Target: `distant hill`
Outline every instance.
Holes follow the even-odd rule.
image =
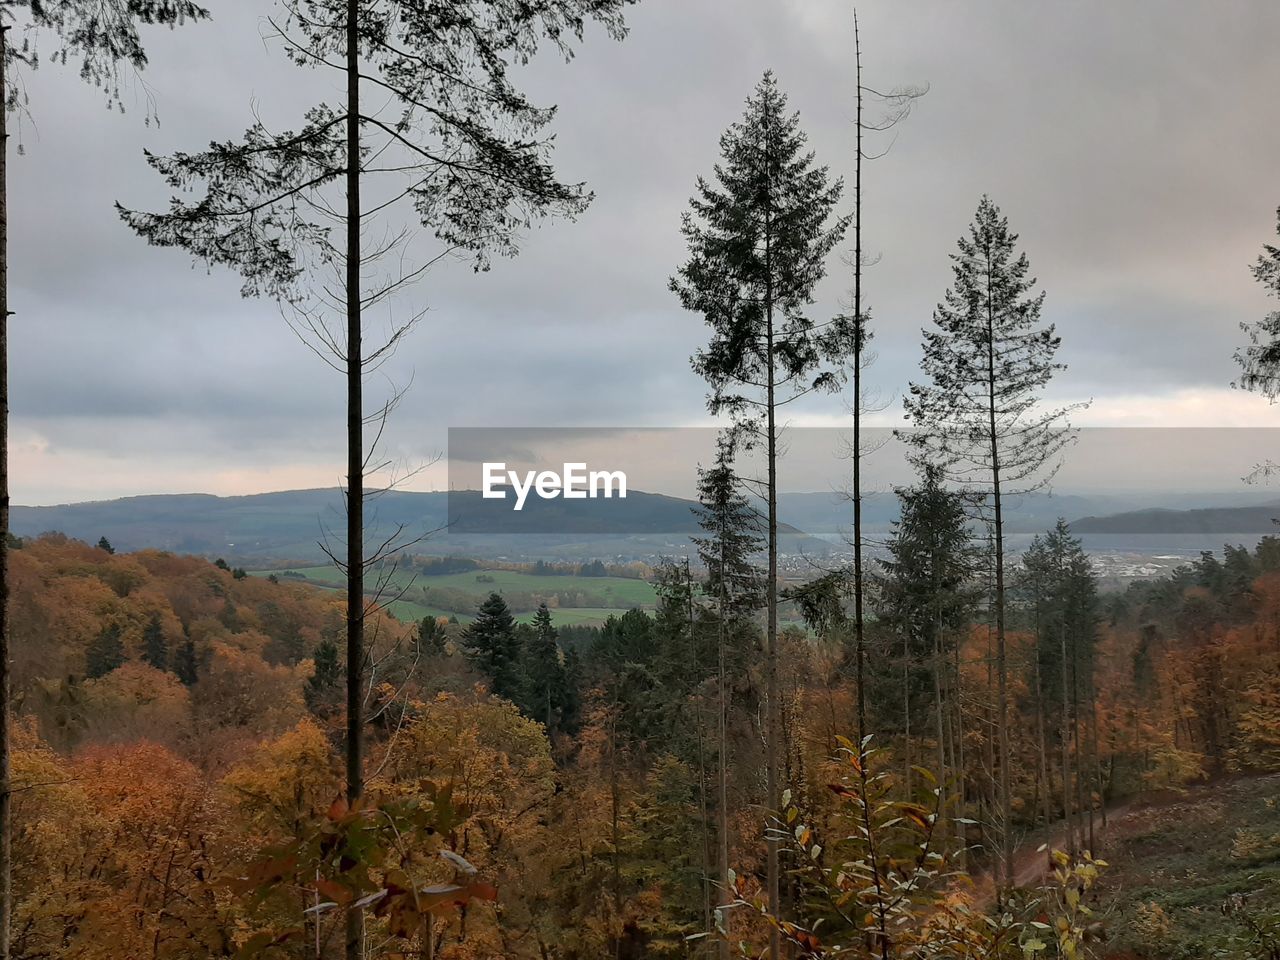
[[[569,558],[648,557],[682,552],[690,547],[689,536],[698,532],[691,500],[630,490],[625,500],[542,501],[532,497],[518,514],[500,501],[483,501],[478,491],[446,493],[392,491],[371,497],[365,510],[371,539],[402,529],[404,538],[427,537],[414,552],[449,555]],[[137,496],[114,500],[41,507],[15,506],[11,512],[12,530],[22,537],[55,530],[92,543],[104,535],[118,550],[154,549],[255,561],[324,559],[319,544],[328,530],[333,541],[342,537],[344,522],[341,493],[333,488],[226,497],[201,494]],[[791,552],[826,553],[828,546],[783,523],[784,548]]]
[[[1072,522],[1071,526],[1074,533],[1131,534],[1251,534],[1280,533],[1276,520],[1280,518],[1280,501],[1263,506],[1223,507],[1183,510],[1157,508],[1126,512],[1105,516],[1087,516]]]
[[[367,510],[371,538],[401,529],[407,538],[426,537],[414,553],[514,559],[650,559],[687,553],[698,530],[691,500],[633,490],[625,500],[527,500],[524,512],[514,513],[504,501],[483,500],[478,492],[390,492],[371,497]],[[13,531],[25,537],[55,530],[92,543],[104,535],[122,551],[150,548],[251,562],[324,560],[319,544],[328,528],[332,541],[340,541],[344,525],[341,493],[335,489],[310,489],[225,498],[204,494],[154,495],[45,507],[14,506],[10,514]],[[1006,528],[1011,535],[1045,531],[1059,517],[1076,518],[1071,525],[1077,534],[1130,535],[1260,534],[1278,532],[1271,518],[1280,516],[1280,502],[1265,502],[1256,490],[1230,494],[1192,494],[1114,495],[1029,494],[1006,501]],[[853,514],[848,500],[835,492],[785,492],[780,495],[782,553],[820,556],[844,549],[839,535],[849,530]],[[897,517],[897,501],[891,492],[874,491],[863,500],[867,529],[883,534]]]

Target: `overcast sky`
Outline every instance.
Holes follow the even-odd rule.
[[[1051,386],[1057,401],[1094,400],[1078,423],[1123,426],[1277,426],[1280,410],[1229,388],[1239,327],[1275,308],[1247,268],[1273,237],[1280,196],[1280,133],[1273,98],[1280,85],[1280,5],[1273,0],[1028,3],[1023,0],[868,0],[860,6],[868,85],[928,84],[931,90],[866,177],[866,245],[881,258],[867,276],[879,357],[870,377],[888,404],[879,421],[898,422],[897,397],[916,373],[921,329],[951,279],[947,256],[986,191],[1009,217],[1048,296],[1043,317],[1059,327],[1067,369]],[[33,120],[21,124],[22,157],[10,150],[12,488],[15,503],[43,504],[156,492],[242,493],[337,484],[344,466],[343,382],[297,341],[271,304],[241,299],[236,275],[193,265],[181,251],[149,249],[116,219],[111,202],[156,210],[167,192],[141,158],[239,135],[256,109],[276,127],[290,126],[309,103],[335,96],[332,78],[293,67],[263,38],[261,3],[213,3],[214,23],[147,34],[151,63],[124,116],[103,109],[101,96],[68,70],[46,65],[26,78]],[[445,264],[412,291],[413,304],[430,312],[386,372],[393,382],[414,381],[389,434],[393,453],[413,460],[443,450],[447,426],[666,426],[704,423],[704,391],[687,358],[706,338],[702,320],[681,311],[666,282],[684,255],[678,222],[698,175],[711,172],[719,138],[766,67],[775,70],[821,162],[851,176],[852,34],[849,5],[841,0],[644,0],[629,13],[630,36],[618,45],[595,29],[571,65],[544,57],[521,76],[535,102],[558,104],[556,163],[564,179],[588,181],[597,199],[581,219],[533,230],[520,257],[481,275]],[[814,314],[830,314],[849,281],[836,256]],[[843,413],[838,398],[798,410],[797,423],[834,424]],[[442,469],[420,476],[420,489],[445,483]],[[162,124],[143,124],[149,94]]]

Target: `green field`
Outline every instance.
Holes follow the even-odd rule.
[[[414,575],[412,571],[400,570],[389,576],[388,592],[404,591],[403,598],[388,603],[389,611],[400,620],[417,620],[427,616],[456,616],[460,622],[469,622],[474,611],[490,593],[496,592],[506,597],[519,621],[532,620],[536,599],[559,598],[559,607],[553,606],[553,620],[559,624],[601,624],[611,615],[619,615],[632,608],[653,609],[656,599],[654,588],[648,581],[615,577],[586,577],[539,575],[507,570],[484,570],[437,576]],[[331,565],[250,571],[255,576],[275,574],[283,579],[331,588],[340,586],[344,581],[341,572]],[[377,574],[370,574],[369,587],[378,581]],[[287,573],[298,574],[299,579],[283,576]]]

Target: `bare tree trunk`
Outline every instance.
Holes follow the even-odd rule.
[[[0,960],[8,960],[10,953],[10,927],[12,907],[11,794],[10,730],[9,725],[10,696],[8,599],[9,593],[8,566],[8,545],[10,525],[8,462],[8,363],[7,228],[7,99],[5,51],[9,26],[0,26]]]
[[[935,633],[933,678],[934,682],[935,712],[935,727],[936,725],[939,800],[941,809],[946,810],[950,802],[950,786],[948,782],[947,749],[947,737],[942,675],[945,663],[941,624],[939,618]],[[945,849],[947,839],[946,818],[940,816],[938,826],[940,840]]]
[[[347,133],[346,302],[347,328],[346,372],[347,376],[348,483],[347,488],[347,632],[346,641],[347,685],[346,774],[348,803],[354,805],[363,793],[362,747],[363,727],[364,603],[363,503],[364,467],[363,436],[361,285],[361,239],[358,29],[359,0],[348,0],[346,14]],[[347,960],[361,960],[363,933],[362,914],[352,909],[347,915],[346,950]]]
[[[1069,705],[1069,693],[1067,677],[1067,654],[1068,650],[1064,627],[1060,636],[1062,664],[1061,691],[1062,702],[1061,709],[1061,733],[1062,785],[1064,820],[1068,836],[1068,851],[1074,859],[1077,850],[1073,807],[1071,797],[1070,738]]]
[[[864,759],[864,740],[868,733],[866,715],[864,601],[862,551],[861,437],[861,375],[863,344],[862,289],[862,173],[863,93],[861,81],[860,37],[856,9],[854,13],[856,97],[855,130],[856,153],[855,157],[854,256],[854,339],[852,415],[853,422],[852,480],[854,555],[854,609],[858,729],[860,761]]]
[[[718,706],[717,732],[718,740],[718,822],[717,826],[718,870],[720,887],[719,902],[722,908],[727,907],[733,897],[729,882],[727,768],[728,759],[727,736],[727,695],[725,619],[727,608],[724,585],[722,579],[721,602],[717,641]],[[721,910],[721,922],[724,928],[724,935],[719,938],[719,960],[729,960],[730,913],[726,908]],[[725,569],[722,534],[721,570]]]
[[[709,937],[713,932],[711,897],[711,887],[712,878],[710,844],[710,823],[704,742],[704,714],[700,705],[697,716],[697,738],[699,785],[699,799],[701,819],[702,875],[701,885],[703,904],[704,931]]]

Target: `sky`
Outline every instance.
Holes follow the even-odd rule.
[[[1280,409],[1230,387],[1240,327],[1277,308],[1248,272],[1266,242],[1275,242],[1280,126],[1269,112],[1280,81],[1280,5],[1264,0],[1214,4],[1145,0],[1028,4],[1019,0],[869,0],[859,5],[867,86],[928,85],[929,91],[865,174],[865,244],[877,260],[865,275],[878,357],[867,378],[882,407],[874,422],[900,423],[899,396],[919,373],[920,333],[950,281],[949,256],[984,192],[1006,213],[1047,296],[1042,318],[1058,326],[1066,368],[1049,387],[1050,403],[1092,402],[1074,421],[1086,427],[1280,427]],[[169,192],[142,158],[238,136],[256,113],[278,128],[293,125],[307,105],[337,96],[334,78],[292,66],[266,35],[264,4],[227,0],[210,23],[145,33],[151,64],[126,90],[126,112],[110,111],[74,70],[46,64],[23,77],[30,108],[10,145],[11,483],[15,504],[48,504],[152,493],[204,492],[228,495],[339,484],[345,466],[344,382],[296,339],[272,303],[241,299],[236,275],[194,263],[180,251],[149,248],[118,220],[112,204],[158,210]],[[710,174],[720,138],[767,67],[775,71],[821,163],[852,179],[852,8],[836,0],[643,0],[628,11],[629,36],[619,44],[593,28],[571,64],[545,55],[517,75],[534,102],[557,105],[555,163],[564,180],[586,181],[596,198],[583,217],[530,230],[518,257],[482,274],[446,261],[415,286],[407,299],[425,318],[369,387],[371,399],[410,386],[386,434],[388,457],[423,468],[409,489],[442,488],[448,427],[705,426],[705,389],[687,359],[707,339],[703,320],[682,310],[666,283],[686,255],[678,224],[699,175]],[[849,272],[834,255],[812,313],[830,316],[850,284]],[[795,426],[834,426],[846,415],[840,397],[827,397],[792,411]],[[805,490],[805,477],[783,472],[784,487]]]

